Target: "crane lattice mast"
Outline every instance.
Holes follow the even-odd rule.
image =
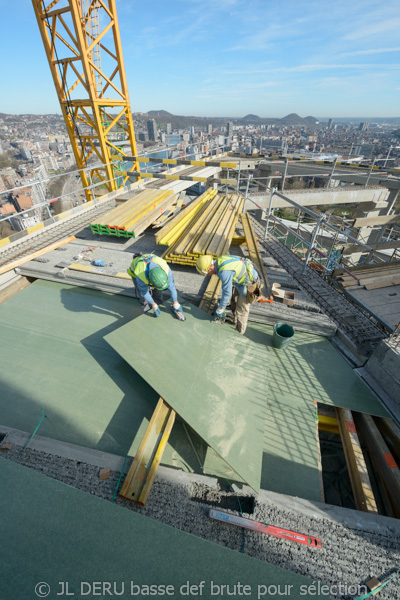
[[[119,162],[125,155],[137,157],[137,151],[119,31],[115,0],[32,0],[35,13],[77,165],[81,172],[81,177],[88,201],[94,199],[92,186],[100,181],[107,192],[117,189],[133,178],[116,176],[115,171],[121,169]],[[138,171],[138,164],[134,163],[132,169]]]

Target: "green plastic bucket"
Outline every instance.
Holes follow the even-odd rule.
[[[283,323],[276,323],[273,328],[273,332],[272,343],[273,347],[278,349],[282,349],[286,348],[289,344],[294,335],[294,329],[290,325]]]

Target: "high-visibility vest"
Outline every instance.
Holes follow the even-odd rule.
[[[149,285],[148,275],[148,271],[149,263],[152,262],[163,269],[168,276],[170,269],[166,261],[159,257],[151,254],[146,254],[148,255],[139,256],[134,259],[131,264],[127,271],[130,276],[135,278],[137,277],[141,280],[147,285]]]
[[[252,262],[248,259],[246,259],[236,256],[225,255],[220,257],[217,259],[216,272],[227,270],[233,270],[235,273],[233,278],[233,282],[240,284],[250,285],[258,279],[254,277],[253,271],[254,267]]]

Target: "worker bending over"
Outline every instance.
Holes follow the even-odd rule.
[[[171,270],[165,260],[153,254],[147,254],[143,255],[135,255],[131,264],[127,271],[132,278],[135,286],[136,295],[140,302],[145,313],[152,310],[155,317],[158,317],[161,313],[158,305],[162,303],[163,299],[163,290],[168,289],[173,302],[171,309],[174,315],[181,321],[185,320],[181,305],[178,301],[173,276]]]
[[[225,255],[214,260],[211,255],[203,255],[198,258],[196,265],[198,272],[204,275],[211,275],[216,274],[222,282],[222,295],[218,305],[213,314],[215,318],[215,322],[223,322],[225,317],[225,308],[230,302],[233,312],[233,321],[236,325],[236,329],[240,334],[244,334],[246,330],[249,314],[251,304],[258,301],[261,297],[261,285],[259,275],[253,264],[249,259],[245,259],[238,256]]]

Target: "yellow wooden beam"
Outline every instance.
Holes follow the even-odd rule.
[[[120,491],[119,495],[125,498],[136,502],[142,505],[145,505],[170,434],[174,423],[176,414],[165,402],[162,398],[160,398],[142,440]]]
[[[7,264],[0,267],[0,275],[11,270],[44,254],[61,246],[76,240],[75,236],[71,236],[61,240],[43,248],[35,252],[15,260]]]
[[[377,513],[378,511],[364,457],[362,451],[355,424],[350,410],[336,407],[335,410],[339,425],[340,433],[344,451],[356,507],[360,511]]]
[[[256,236],[248,213],[241,213],[241,221],[243,228],[250,259],[253,263],[264,283],[262,291],[265,299],[269,300],[271,296],[271,288],[259,250]]]
[[[368,448],[374,466],[382,481],[392,512],[392,516],[400,519],[400,470],[393,456],[385,442],[376,425],[372,416],[362,413],[355,413],[357,429],[361,431],[364,440]]]
[[[339,435],[340,434],[338,422],[336,417],[325,416],[318,414],[318,427],[319,431],[322,431]]]

